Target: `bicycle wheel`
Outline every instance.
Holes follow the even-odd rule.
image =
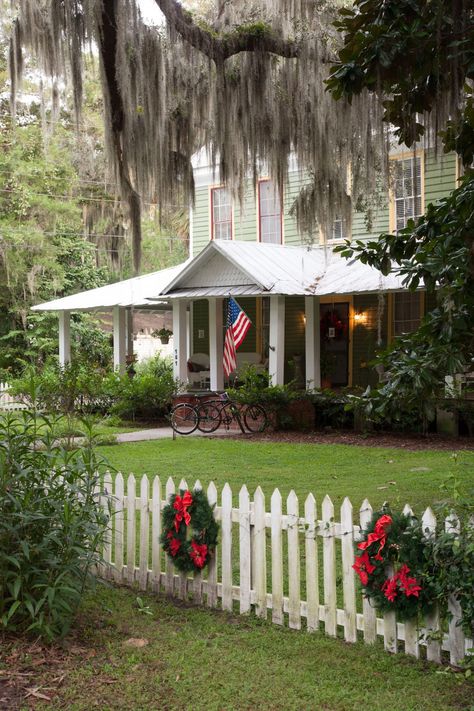
[[[198,425],[199,417],[196,408],[187,403],[180,403],[175,406],[171,412],[171,425],[174,431],[183,435],[188,435],[195,431]]]
[[[221,415],[220,408],[210,401],[201,404],[196,408],[198,413],[198,429],[205,433],[211,433],[218,429],[221,423]]]
[[[245,409],[243,415],[244,424],[249,431],[253,433],[263,432],[267,425],[267,417],[265,409],[260,405],[248,405]]]

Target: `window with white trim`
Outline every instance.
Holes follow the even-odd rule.
[[[221,240],[232,240],[232,198],[230,192],[224,187],[211,189],[211,208],[212,230],[212,239]]]
[[[259,238],[260,242],[275,244],[282,244],[282,218],[280,196],[277,186],[270,180],[262,180],[258,184],[259,220]]]
[[[345,234],[343,220],[340,218],[336,218],[333,222],[332,231],[329,238],[328,242],[339,242],[345,239]]]
[[[397,232],[402,229],[405,228],[409,219],[415,219],[422,215],[422,174],[421,157],[418,156],[395,160],[394,202],[395,222],[394,228]]]
[[[395,336],[411,333],[419,327],[421,320],[421,294],[418,292],[407,292],[394,293],[393,302],[393,332]]]

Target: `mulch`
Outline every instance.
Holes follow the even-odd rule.
[[[376,447],[397,448],[412,451],[440,450],[445,451],[474,451],[474,440],[470,438],[449,438],[434,434],[424,436],[416,434],[396,433],[357,433],[349,431],[326,430],[328,431],[315,431],[307,433],[284,431],[271,431],[258,434],[251,434],[245,435],[245,439],[262,442],[274,442],[312,444],[337,444]],[[242,440],[242,435],[238,435],[238,439]]]

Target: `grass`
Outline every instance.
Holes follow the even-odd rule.
[[[35,708],[62,709],[84,711],[95,708],[105,711],[111,709],[209,711],[255,709],[284,711],[297,709],[343,711],[369,707],[372,711],[443,711],[467,709],[472,701],[473,686],[452,674],[442,675],[438,667],[404,657],[385,654],[381,646],[347,645],[341,641],[276,627],[255,618],[238,618],[228,613],[190,607],[161,598],[143,596],[143,604],[150,614],[141,613],[134,591],[100,586],[86,601],[75,634],[61,645],[46,651],[33,647],[33,652],[21,654],[21,648],[12,653],[12,645],[4,645],[0,651],[0,674],[10,670],[8,659],[20,659],[19,669],[27,673],[33,671],[35,677],[27,676],[28,684],[51,698],[46,702],[36,701]],[[142,647],[130,647],[133,639],[145,641]],[[47,667],[37,663],[42,655],[47,655]]]
[[[235,503],[241,485],[246,484],[251,494],[260,484],[268,500],[277,486],[284,498],[293,487],[302,501],[310,491],[314,494],[319,505],[325,494],[329,495],[337,507],[347,495],[357,508],[366,497],[375,509],[387,499],[394,508],[402,508],[407,501],[418,512],[442,499],[444,495],[440,487],[452,474],[466,485],[474,480],[474,452],[424,451],[345,445],[268,443],[222,439],[180,438],[175,440],[161,440],[122,444],[114,447],[102,447],[101,451],[115,468],[126,474],[161,476],[163,483],[171,475],[177,485],[182,477],[191,486],[197,478],[205,487],[212,479],[220,492],[227,481],[231,485]]]

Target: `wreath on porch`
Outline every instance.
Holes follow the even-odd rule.
[[[375,512],[368,527],[362,534],[361,540],[356,544],[358,555],[353,566],[360,579],[365,597],[381,612],[395,611],[400,620],[412,619],[420,613],[426,614],[434,604],[435,596],[432,574],[428,562],[430,558],[428,551],[430,544],[423,534],[422,528],[415,517],[410,515],[392,513],[387,507],[381,511]]]
[[[160,539],[163,549],[169,556],[178,570],[185,572],[200,571],[208,564],[214,553],[218,536],[218,526],[214,517],[214,506],[210,504],[205,494],[200,490],[192,491],[180,489],[180,493],[171,495],[169,502],[163,510],[163,531]]]
[[[342,319],[338,311],[334,310],[325,313],[320,322],[321,338],[329,340],[329,329],[334,328],[334,337],[337,338],[341,336],[346,332],[347,324]]]

